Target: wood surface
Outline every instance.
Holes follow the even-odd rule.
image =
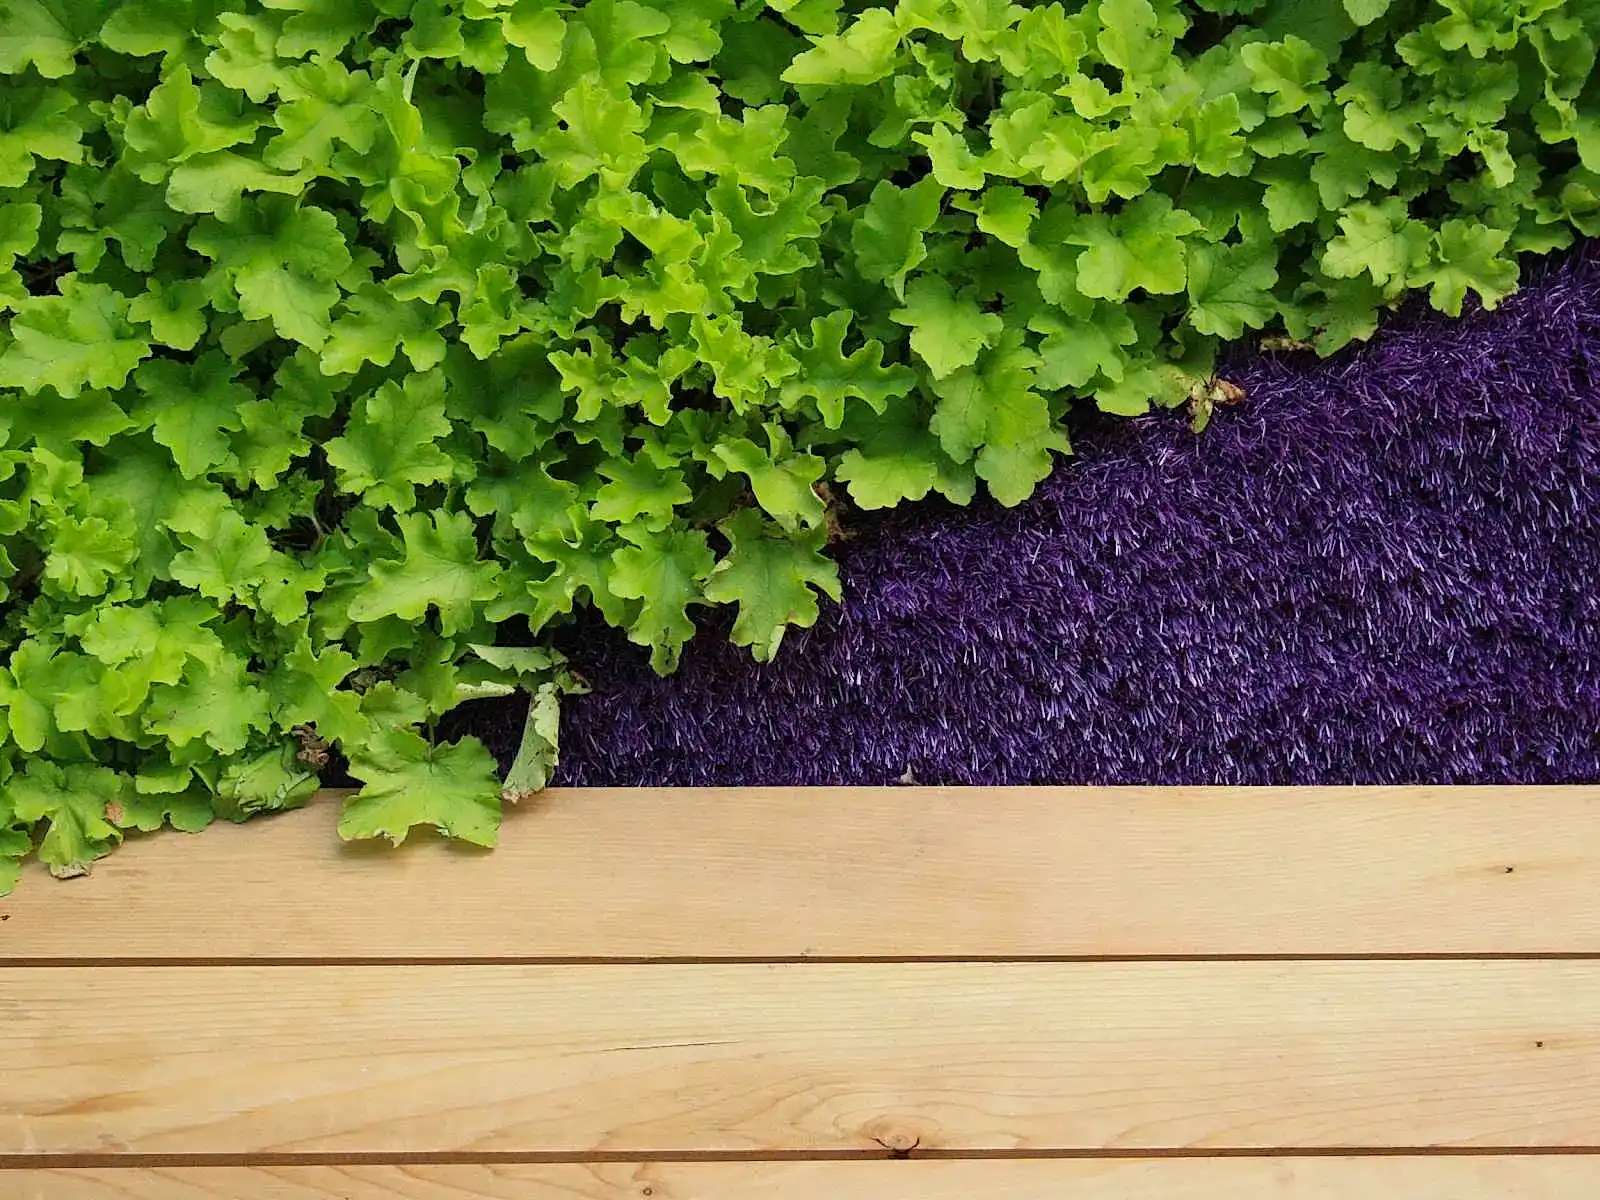
[[[1035,1151],[1295,1147],[1600,1147],[1600,962],[1534,961],[1131,963],[16,968],[0,972],[0,1055],[10,1120],[0,1121],[0,1153],[683,1153],[902,1149]]]
[[[434,959],[1160,956],[1600,953],[1600,787],[1370,789],[812,789],[554,790],[509,817],[497,852],[462,850],[419,835],[402,848],[339,845],[332,796],[308,810],[246,825],[137,839],[97,866],[90,877],[59,883],[34,870],[0,907],[0,962],[211,958]]]
[[[1280,1158],[1125,1160],[677,1163],[602,1165],[535,1164],[228,1168],[61,1169],[18,1174],[8,1200],[1369,1200],[1591,1200],[1600,1195],[1600,1156],[1539,1157]]]
[[[1600,1195],[1600,787],[1382,789],[761,789],[552,791],[508,819],[502,849],[487,855],[420,838],[398,851],[338,844],[332,794],[301,812],[246,827],[136,839],[86,878],[57,884],[35,868],[0,906],[0,1200],[1398,1200],[1593,1200]]]

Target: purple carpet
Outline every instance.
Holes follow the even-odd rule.
[[[883,784],[910,772],[922,783],[1260,783],[1542,782],[1600,780],[1600,245],[1530,267],[1523,292],[1494,313],[1473,312],[1457,322],[1412,310],[1395,318],[1372,344],[1324,362],[1299,354],[1238,356],[1223,373],[1249,391],[1197,438],[1177,413],[1079,431],[1079,453],[1021,508],[924,506],[857,524],[858,536],[840,548],[845,598],[810,631],[791,631],[775,664],[760,667],[726,641],[726,618],[707,619],[676,676],[658,680],[623,637],[588,623],[567,638],[567,648],[595,690],[566,704],[559,783],[584,785]],[[475,713],[470,725],[503,756],[512,751],[522,712],[505,708]]]

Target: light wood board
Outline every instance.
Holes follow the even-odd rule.
[[[1561,1157],[1192,1159],[1096,1161],[706,1163],[623,1165],[437,1165],[255,1168],[68,1169],[0,1174],[0,1194],[11,1200],[823,1200],[1365,1200],[1593,1200],[1600,1192],[1600,1157]]]
[[[1005,1150],[1600,1146],[1600,962],[1547,961],[909,964],[18,968],[0,971],[0,1154],[88,1154],[740,1152],[907,1149]]]
[[[417,836],[403,848],[340,846],[332,796],[306,811],[238,827],[135,839],[83,879],[57,883],[35,869],[0,907],[0,962],[218,958],[425,959],[1162,956],[1600,953],[1600,787],[1415,789],[765,789],[553,790],[508,819],[500,849],[488,855]]]

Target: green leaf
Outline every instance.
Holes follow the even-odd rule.
[[[1515,290],[1520,275],[1516,258],[1504,254],[1511,231],[1488,227],[1463,220],[1445,221],[1435,236],[1433,254],[1427,264],[1413,274],[1413,282],[1430,288],[1429,298],[1434,307],[1453,316],[1460,316],[1465,295],[1469,289],[1477,293],[1485,309],[1494,310],[1501,300]]]
[[[1248,158],[1248,143],[1243,132],[1243,119],[1239,97],[1233,93],[1211,99],[1197,109],[1189,121],[1190,155],[1197,169],[1205,174],[1221,175],[1234,173]]]
[[[674,507],[692,502],[693,494],[679,469],[661,466],[643,457],[631,459],[608,459],[597,467],[597,473],[607,481],[597,491],[589,512],[595,519],[618,524],[637,522],[650,532],[659,532],[667,528],[675,518]]]
[[[237,658],[225,658],[217,669],[192,665],[177,685],[159,685],[152,689],[149,707],[144,714],[144,730],[180,746],[199,741],[223,755],[238,753],[250,742],[252,733],[270,728],[267,698],[262,690],[246,678],[245,663]]]
[[[651,666],[660,674],[669,674],[676,667],[683,644],[693,636],[694,626],[687,613],[688,606],[701,601],[701,585],[716,561],[703,533],[687,530],[652,533],[629,525],[621,531],[630,544],[615,551],[611,557],[613,570],[608,585],[617,596],[642,602],[628,629],[629,639],[651,650]]]
[[[515,803],[543,789],[547,784],[559,761],[560,705],[562,695],[583,693],[589,689],[567,667],[565,658],[558,653],[536,647],[471,645],[472,652],[486,663],[516,678],[529,698],[519,747],[505,777],[502,798]]]
[[[447,637],[472,624],[478,607],[499,595],[499,570],[493,563],[480,560],[471,518],[465,514],[441,512],[432,514],[409,513],[396,516],[405,550],[403,559],[374,562],[368,569],[368,583],[349,603],[348,614],[352,621],[368,622],[391,616],[418,623],[432,607],[438,612],[441,632]]]
[[[856,268],[869,280],[889,283],[898,294],[902,289],[906,275],[923,261],[927,253],[924,237],[937,220],[944,187],[931,176],[907,188],[900,188],[886,181],[878,183],[852,229],[851,242],[856,258]]]
[[[43,213],[39,204],[25,201],[0,201],[0,264],[8,264],[21,257],[29,255],[37,244]],[[25,304],[27,294],[21,278],[12,266],[0,266],[0,313]]]
[[[82,137],[84,132],[77,99],[67,89],[59,87],[28,87],[9,84],[0,96],[0,187],[17,188],[25,186],[40,159],[71,163],[79,163],[83,156]]]
[[[96,28],[109,5],[106,0],[0,0],[0,75],[22,75],[29,64],[44,78],[62,78],[74,71],[74,55]]]
[[[506,774],[502,795],[516,802],[540,791],[547,785],[559,761],[560,687],[549,682],[540,684],[532,691],[517,752]]]
[[[1392,0],[1343,0],[1344,6],[1351,19],[1359,26],[1369,25],[1381,18],[1390,8]]]
[[[1308,294],[1299,297],[1300,303],[1284,312],[1285,327],[1292,337],[1312,340],[1319,356],[1327,357],[1352,342],[1367,339],[1376,330],[1378,307],[1385,292],[1366,277],[1353,277],[1303,289]]]
[[[86,874],[92,862],[108,853],[121,841],[121,832],[107,818],[107,807],[119,803],[125,788],[125,779],[110,769],[82,764],[61,766],[43,759],[29,759],[22,771],[0,785],[0,792],[16,820],[27,823],[43,821],[49,822],[37,850],[39,859],[58,877]]]
[[[233,438],[233,450],[238,466],[231,476],[237,481],[249,480],[264,492],[278,487],[284,474],[290,470],[296,459],[310,453],[311,441],[305,431],[307,420],[327,416],[332,406],[326,395],[279,387],[267,399],[252,399],[240,407],[241,431]],[[298,508],[305,500],[295,496],[290,503]],[[274,493],[279,499],[286,496],[285,490]]]
[[[104,518],[94,516],[85,518],[66,517],[57,522],[44,566],[44,578],[61,594],[83,597],[95,597],[103,595],[112,579],[120,576],[131,563],[136,551],[123,529],[115,527]]]
[[[48,448],[69,458],[78,454],[78,446],[68,447],[72,443],[88,443],[100,448],[132,427],[133,422],[107,391],[91,390],[82,393],[67,405],[56,393],[48,391],[33,395],[17,394],[10,398],[9,414],[14,422],[13,448],[25,446],[30,438],[39,447]]]
[[[471,644],[469,648],[476,658],[523,681],[535,681],[559,674],[566,660],[557,652],[543,647],[499,645]]]
[[[942,187],[974,190],[983,188],[986,178],[981,157],[974,153],[964,137],[942,124],[934,127],[929,133],[913,135],[914,140],[926,148],[931,162],[932,176]]]
[[[1049,186],[1075,178],[1094,151],[1092,125],[1077,115],[1056,113],[1054,101],[1041,97],[1015,108],[992,121],[990,127],[992,150],[984,161],[987,173],[1028,180],[1031,175]]]
[[[304,806],[315,794],[319,786],[318,776],[298,759],[295,742],[286,742],[260,753],[247,753],[230,760],[216,783],[213,794],[215,813],[229,820],[241,821],[261,813],[290,810]]]
[[[74,399],[86,388],[120,388],[136,365],[149,354],[150,346],[128,319],[128,299],[104,284],[81,282],[75,275],[63,278],[58,296],[32,297],[20,305],[9,326],[13,341],[0,357],[0,386],[32,391],[50,387],[67,399]]]
[[[781,77],[789,84],[817,86],[861,85],[873,83],[891,73],[897,60],[901,35],[894,14],[886,9],[869,9],[857,18],[844,33],[815,38],[813,48],[797,56]]]
[[[359,694],[342,687],[358,665],[354,656],[335,644],[319,652],[307,633],[302,632],[290,651],[273,664],[266,683],[272,717],[278,728],[291,729],[303,725],[314,728],[322,739],[347,746],[363,740],[370,731],[361,711]]]
[[[1291,34],[1276,42],[1254,42],[1241,47],[1240,56],[1251,72],[1254,90],[1268,98],[1267,114],[1275,117],[1299,112],[1309,106],[1315,109],[1325,101],[1328,91],[1321,85],[1330,75],[1330,65],[1326,56],[1312,44]]]
[[[126,313],[130,321],[149,325],[152,341],[182,351],[193,350],[207,330],[205,290],[201,281],[185,280],[162,287],[152,284],[144,294],[132,300]]]
[[[247,191],[292,195],[303,189],[306,181],[303,176],[285,176],[272,171],[241,155],[225,150],[193,157],[174,168],[166,193],[168,204],[179,213],[214,214],[218,220],[231,223],[239,221],[244,207],[243,197]]]
[[[825,462],[815,455],[791,453],[787,439],[769,426],[770,454],[745,437],[720,440],[713,448],[713,455],[726,467],[747,476],[758,504],[787,531],[820,526],[825,519],[825,506],[815,489],[826,468]]]
[[[1277,283],[1276,254],[1271,242],[1257,241],[1230,245],[1195,245],[1189,250],[1188,322],[1202,333],[1233,339],[1241,336],[1246,328],[1259,329],[1271,323],[1280,306],[1272,290]]]
[[[132,536],[138,551],[132,574],[133,587],[146,589],[153,578],[164,575],[175,551],[173,522],[184,521],[198,511],[215,511],[228,500],[218,485],[202,480],[186,481],[174,467],[171,454],[145,437],[129,436],[119,440],[117,457],[94,477],[93,506],[96,513],[116,522],[138,512],[140,519],[133,523]]]
[[[1424,136],[1418,120],[1421,110],[1406,103],[1404,76],[1392,69],[1362,62],[1351,70],[1348,82],[1335,93],[1335,98],[1344,104],[1344,132],[1354,142],[1371,150],[1387,154],[1403,143],[1413,155],[1422,148]]]
[[[223,12],[217,18],[217,28],[209,39],[217,48],[204,60],[207,72],[227,88],[243,92],[256,104],[263,103],[273,96],[285,82],[286,73],[276,56],[277,31],[272,23],[260,17],[234,12]]]
[[[297,171],[331,165],[338,146],[363,156],[372,150],[379,134],[380,120],[372,105],[373,92],[371,77],[363,72],[351,72],[338,62],[322,59],[286,70],[276,84],[281,98],[272,115],[279,132],[267,143],[263,156],[265,165],[277,171]]]
[[[770,196],[766,204],[755,206],[747,190],[732,178],[720,178],[706,191],[709,210],[725,219],[739,241],[738,254],[754,274],[787,275],[804,269],[817,263],[816,239],[822,233],[828,210],[819,205],[825,190],[822,180],[811,178],[795,179],[783,194]]]
[[[703,361],[712,368],[714,376],[713,391],[730,402],[736,412],[743,412],[769,401],[775,390],[797,370],[797,364],[785,348],[769,337],[748,332],[737,318],[728,317],[711,319],[697,317],[691,322],[692,337]]]
[[[573,86],[553,108],[563,127],[548,134],[538,143],[540,152],[556,165],[557,185],[569,189],[597,175],[603,187],[623,188],[644,164],[648,153],[641,134],[644,128],[644,113],[634,101],[587,77]]]
[[[792,408],[807,400],[814,404],[826,426],[837,429],[843,420],[847,400],[862,399],[874,412],[883,412],[891,399],[908,394],[917,377],[904,366],[882,366],[883,344],[870,338],[847,356],[842,348],[852,324],[852,313],[837,311],[811,320],[809,343],[795,333],[791,343],[798,370],[795,376],[783,383],[781,395],[784,406]]]
[[[349,4],[334,0],[270,0],[273,6],[286,8],[295,14],[285,21],[283,34],[279,42],[279,53],[287,57],[297,58],[319,53],[331,57],[340,54],[353,39],[371,28],[375,16],[368,3]],[[384,4],[383,9],[392,10],[393,4]]]
[[[985,355],[976,366],[965,367],[933,386],[939,398],[930,426],[946,454],[959,462],[975,458],[975,469],[997,500],[1008,506],[1020,503],[1051,470],[1054,453],[1070,450],[1066,435],[1054,422],[1044,397],[1035,389],[1038,355],[1023,347],[1018,332],[1010,331],[998,347]]]
[[[1008,73],[1022,77],[1031,85],[1039,80],[1063,78],[1075,73],[1088,49],[1088,25],[1080,16],[1075,21],[1062,6],[1051,5],[1028,9],[1022,12],[1015,25],[999,37],[997,47],[1000,62]],[[1015,17],[1017,9],[1011,8],[1009,13]],[[995,25],[1009,24],[1008,20]]]
[[[567,29],[566,23],[560,12],[538,0],[521,0],[502,15],[502,27],[507,43],[522,50],[532,66],[541,71],[555,71],[561,61]]]
[[[501,813],[501,790],[494,759],[476,738],[467,737],[456,743],[433,746],[411,729],[390,729],[375,734],[370,743],[350,751],[350,772],[364,784],[359,791],[345,800],[339,823],[340,838],[351,840],[384,837],[399,846],[417,826],[432,827],[448,837],[487,847],[497,845]]]
[[[1187,253],[1185,238],[1201,228],[1199,221],[1189,213],[1174,209],[1168,197],[1152,192],[1133,201],[1112,219],[1098,213],[1085,218],[1067,235],[1067,242],[1087,247],[1077,262],[1077,286],[1084,296],[1121,301],[1140,288],[1153,294],[1170,294],[1185,290]]]
[[[633,607],[612,589],[613,569],[612,556],[619,543],[611,528],[589,520],[582,505],[574,505],[562,514],[563,519],[541,519],[525,510],[512,517],[524,549],[538,565],[538,569],[514,576],[507,582],[508,597],[491,611],[494,620],[515,614],[526,616],[535,632],[558,616],[572,612],[577,603],[590,601],[614,627],[627,624]]]
[[[1421,252],[1427,250],[1427,229],[1409,217],[1403,200],[1392,198],[1380,204],[1365,203],[1352,206],[1339,219],[1340,235],[1329,241],[1321,259],[1322,270],[1336,278],[1349,278],[1366,272],[1376,284],[1403,283]]]
[[[974,289],[968,288],[957,294],[943,278],[923,274],[911,282],[906,293],[905,305],[891,313],[892,319],[911,328],[910,346],[927,365],[934,378],[943,378],[959,368],[971,365],[983,349],[994,344],[1004,325],[999,315],[981,310],[974,297]]]
[[[669,145],[683,170],[694,176],[710,173],[758,190],[770,196],[780,195],[789,189],[796,173],[793,161],[780,153],[787,134],[784,108],[775,104],[745,111],[741,120],[736,120],[720,113],[700,119],[690,137],[670,140]]]
[[[982,196],[981,206],[977,213],[977,225],[981,231],[1014,248],[1019,248],[1027,243],[1029,229],[1038,213],[1035,203],[1021,188],[1001,186],[987,189]]]
[[[976,473],[970,463],[959,462],[947,455],[914,404],[904,401],[892,404],[887,411],[856,439],[855,446],[841,456],[834,476],[847,485],[850,497],[860,509],[885,509],[907,500],[919,501],[935,490],[957,504],[968,504],[976,491]]]
[[[1271,230],[1280,233],[1315,221],[1321,211],[1318,188],[1307,178],[1282,178],[1269,183],[1264,196],[1264,203]]]
[[[238,297],[239,310],[247,320],[270,320],[280,336],[317,349],[327,341],[331,325],[330,312],[342,293],[336,282],[351,265],[351,257],[334,215],[320,209],[266,197],[250,208],[235,226],[210,218],[202,221],[188,239],[191,247],[214,262],[214,271],[229,284]]]
[[[274,575],[283,576],[279,555],[272,548],[264,529],[245,521],[236,511],[226,510],[182,538],[187,548],[174,557],[170,568],[173,579],[208,598],[222,602],[237,600],[253,603],[259,591]]]
[[[1188,399],[1197,380],[1178,364],[1148,358],[1127,365],[1119,380],[1099,386],[1095,394],[1096,405],[1103,411],[1123,416],[1137,416],[1148,412],[1152,406],[1172,407]]]
[[[1518,39],[1515,29],[1516,19],[1523,9],[1532,8],[1536,11],[1557,7],[1557,0],[1531,4],[1507,3],[1503,0],[1442,0],[1449,14],[1437,24],[1432,31],[1443,49],[1453,51],[1465,48],[1475,58],[1481,58],[1494,50],[1510,49]]]
[[[239,96],[213,83],[199,84],[186,66],[179,65],[166,74],[141,105],[127,114],[122,134],[128,147],[123,162],[147,183],[156,183],[168,177],[176,166],[252,141],[261,119],[247,108]]]
[[[143,398],[132,410],[136,429],[150,429],[156,442],[170,450],[184,478],[193,479],[234,460],[227,433],[243,428],[241,409],[255,397],[250,389],[237,382],[242,366],[213,350],[187,365],[168,359],[147,362],[135,372],[133,383]]]
[[[32,838],[29,830],[17,822],[15,815],[10,809],[10,802],[3,787],[0,787],[0,897],[10,895],[20,877],[22,860],[32,849]]]
[[[194,0],[126,0],[115,8],[100,30],[99,38],[103,45],[120,53],[140,57],[157,54],[180,56],[197,36],[197,30],[205,26],[215,15],[218,5],[212,0],[197,4]]]
[[[1122,378],[1128,356],[1123,348],[1137,342],[1137,332],[1132,321],[1120,306],[1100,304],[1086,318],[1064,319],[1052,314],[1034,319],[1029,328],[1046,335],[1038,348],[1040,361],[1037,373],[1037,385],[1048,390],[1083,387],[1098,376],[1114,382]]]
[[[200,832],[211,823],[216,814],[212,802],[199,789],[189,789],[181,792],[168,794],[125,794],[119,803],[108,807],[107,815],[121,830],[134,829],[144,832],[155,832],[167,827],[186,833]]]
[[[366,504],[407,512],[415,506],[417,485],[449,481],[455,472],[452,458],[437,442],[451,433],[451,424],[445,413],[444,377],[438,371],[408,375],[403,383],[388,382],[359,402],[343,435],[328,441],[323,453],[337,472],[341,489],[360,494]]]
[[[97,607],[77,634],[85,652],[109,667],[120,668],[123,674],[138,673],[146,683],[178,684],[190,662],[212,668],[221,666],[226,653],[221,639],[211,626],[219,616],[218,609],[193,596],[180,596],[161,601]]]
[[[1099,0],[1098,15],[1103,27],[1097,39],[1099,49],[1106,62],[1136,79],[1153,78],[1168,64],[1172,41],[1169,32],[1149,0]]]
[[[0,668],[0,712],[6,716],[11,741],[26,754],[38,754],[56,730],[55,707],[68,692],[88,681],[92,687],[92,674],[80,668],[88,665],[79,656],[57,653],[56,649],[30,637],[14,649],[7,667]]]
[[[398,300],[382,285],[370,284],[346,299],[345,310],[332,324],[328,339],[321,349],[321,369],[328,374],[355,374],[366,362],[387,368],[394,360],[397,351],[403,351],[413,368],[424,373],[443,361],[446,348],[444,338],[438,331],[449,317],[435,306]]]
[[[719,561],[705,583],[704,594],[709,601],[739,605],[731,636],[738,645],[749,646],[756,661],[765,662],[774,658],[789,625],[805,628],[814,624],[819,614],[816,596],[819,591],[838,602],[841,593],[836,566],[822,554],[827,537],[825,528],[790,536],[762,520],[759,514],[746,508],[719,525],[732,544],[728,554]]]

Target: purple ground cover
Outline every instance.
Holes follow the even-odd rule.
[[[725,642],[726,619],[707,620],[676,676],[658,680],[621,636],[586,623],[566,643],[595,690],[565,706],[561,784],[885,784],[905,773],[928,783],[1254,783],[1600,781],[1600,246],[1530,270],[1524,291],[1496,312],[1451,320],[1411,311],[1392,320],[1373,344],[1322,363],[1307,355],[1240,355],[1224,371],[1250,394],[1198,438],[1171,414],[1079,432],[1079,453],[1021,508],[927,506],[857,523],[860,535],[840,548],[845,599],[811,631],[791,631],[776,664],[760,667]],[[503,756],[511,751],[522,713],[479,708],[469,724]]]

